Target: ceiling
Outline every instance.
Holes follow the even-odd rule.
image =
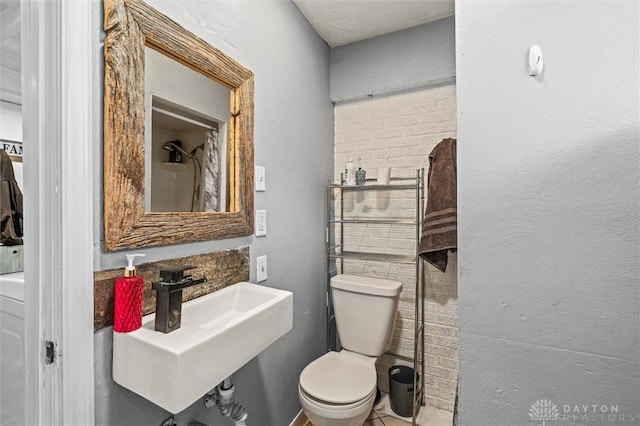
[[[408,28],[448,16],[454,14],[454,0],[292,0],[319,35],[332,47],[340,46]],[[0,0],[0,100],[21,104],[21,69],[20,10],[20,0]]]
[[[454,14],[454,0],[292,0],[320,36],[332,47],[340,46],[408,28],[449,16]]]
[[[21,56],[20,19],[20,0],[0,0],[0,100],[21,104]]]

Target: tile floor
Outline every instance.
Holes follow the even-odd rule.
[[[388,394],[383,394],[381,400],[374,408],[371,414],[363,426],[404,426],[411,425],[411,418],[400,417],[392,411],[390,407]],[[432,407],[422,407],[417,418],[417,424],[421,426],[452,426],[452,413]]]
[[[385,413],[379,414],[373,411],[371,416],[366,421],[363,426],[404,426],[411,425],[411,421],[407,422],[398,418],[393,417]]]

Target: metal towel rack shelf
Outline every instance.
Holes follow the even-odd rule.
[[[338,350],[338,340],[335,327],[335,320],[331,298],[330,279],[336,272],[344,273],[344,261],[353,259],[368,261],[407,264],[415,264],[415,329],[413,358],[391,353],[389,355],[409,361],[413,361],[415,386],[412,414],[412,425],[416,426],[416,421],[420,406],[425,405],[424,392],[424,294],[425,288],[423,263],[418,254],[418,249],[424,212],[424,169],[417,169],[412,183],[406,183],[407,179],[392,179],[392,183],[384,185],[374,183],[354,186],[344,184],[344,179],[341,173],[340,180],[341,184],[334,184],[330,175],[327,184],[326,239],[328,270],[326,284],[327,316],[326,342],[328,350]],[[415,253],[411,255],[344,250],[344,227],[355,224],[381,224],[415,226]],[[410,218],[381,217],[371,218],[361,218],[345,217],[344,202],[345,191],[415,191],[415,216]],[[339,210],[334,208],[339,197]],[[393,184],[394,180],[404,182]],[[336,235],[337,226],[339,230],[338,237]]]

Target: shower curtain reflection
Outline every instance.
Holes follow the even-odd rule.
[[[215,212],[219,211],[220,188],[220,163],[219,140],[219,133],[217,129],[211,129],[206,133],[204,174],[203,178],[204,188],[204,195],[203,199],[204,203],[202,211],[209,212]]]

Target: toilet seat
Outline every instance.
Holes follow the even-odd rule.
[[[302,407],[309,420],[316,426],[361,426],[371,411],[373,407],[376,394],[375,388],[371,394],[362,400],[349,404],[333,404],[319,401],[306,394],[299,384],[298,386],[298,395]]]
[[[344,414],[344,412],[356,410],[359,411],[361,407],[368,404],[371,398],[375,399],[376,389],[375,389],[363,399],[347,404],[337,404],[319,400],[306,393],[299,384],[298,388],[300,397],[305,400],[306,403],[313,406],[317,410],[329,411],[331,412]]]
[[[335,408],[356,403],[357,405],[368,398],[376,389],[377,374],[375,368],[375,359],[356,354],[344,350],[340,352],[329,352],[311,363],[301,372],[299,383],[301,390],[308,396],[320,404],[336,406]]]

